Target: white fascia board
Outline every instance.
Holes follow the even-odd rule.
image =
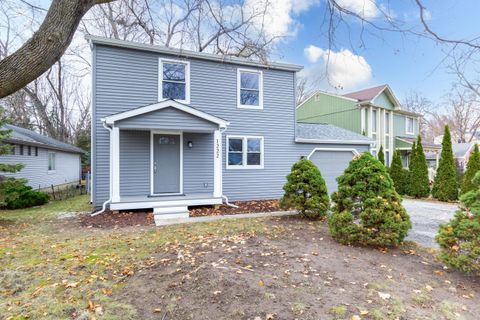
[[[314,139],[300,138],[296,138],[295,141],[297,143],[310,143],[331,144],[354,144],[371,145],[375,144],[375,141],[357,140],[338,140],[330,139],[332,140],[326,139]]]
[[[168,107],[172,107],[185,112],[219,125],[220,128],[226,128],[229,124],[229,122],[196,109],[180,103],[173,100],[166,100],[157,103],[134,109],[102,118],[101,120],[110,125],[117,121],[125,119],[143,114],[163,109]]]

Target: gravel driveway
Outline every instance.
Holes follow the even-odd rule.
[[[404,199],[403,204],[410,216],[413,226],[408,235],[407,240],[415,241],[424,246],[431,247],[438,247],[434,239],[439,225],[448,221],[452,218],[457,209],[457,205],[445,203],[424,201],[422,200],[418,200]]]

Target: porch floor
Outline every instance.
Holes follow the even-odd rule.
[[[137,209],[160,208],[179,206],[213,205],[222,203],[222,198],[213,197],[212,193],[193,193],[191,194],[179,195],[157,196],[138,195],[136,196],[121,196],[120,201],[111,203],[110,206],[111,210],[130,210]]]

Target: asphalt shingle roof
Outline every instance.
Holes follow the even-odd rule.
[[[330,140],[353,141],[368,144],[373,143],[373,140],[365,136],[342,128],[329,124],[297,123],[296,132],[296,138],[304,139],[325,140],[332,141]]]
[[[85,153],[82,149],[72,145],[57,140],[40,134],[34,131],[9,124],[5,124],[4,128],[12,130],[11,137],[7,141],[18,143],[33,144],[31,145],[42,146],[49,149],[53,149],[67,152],[76,153]]]
[[[387,85],[381,85],[374,87],[365,89],[358,91],[345,94],[343,96],[361,101],[370,101],[374,98],[381,92],[385,89]]]

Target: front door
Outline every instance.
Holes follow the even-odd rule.
[[[180,181],[181,175],[181,167],[180,163],[181,159],[181,150],[180,135],[170,134],[153,134],[153,194],[177,194],[181,193]]]

